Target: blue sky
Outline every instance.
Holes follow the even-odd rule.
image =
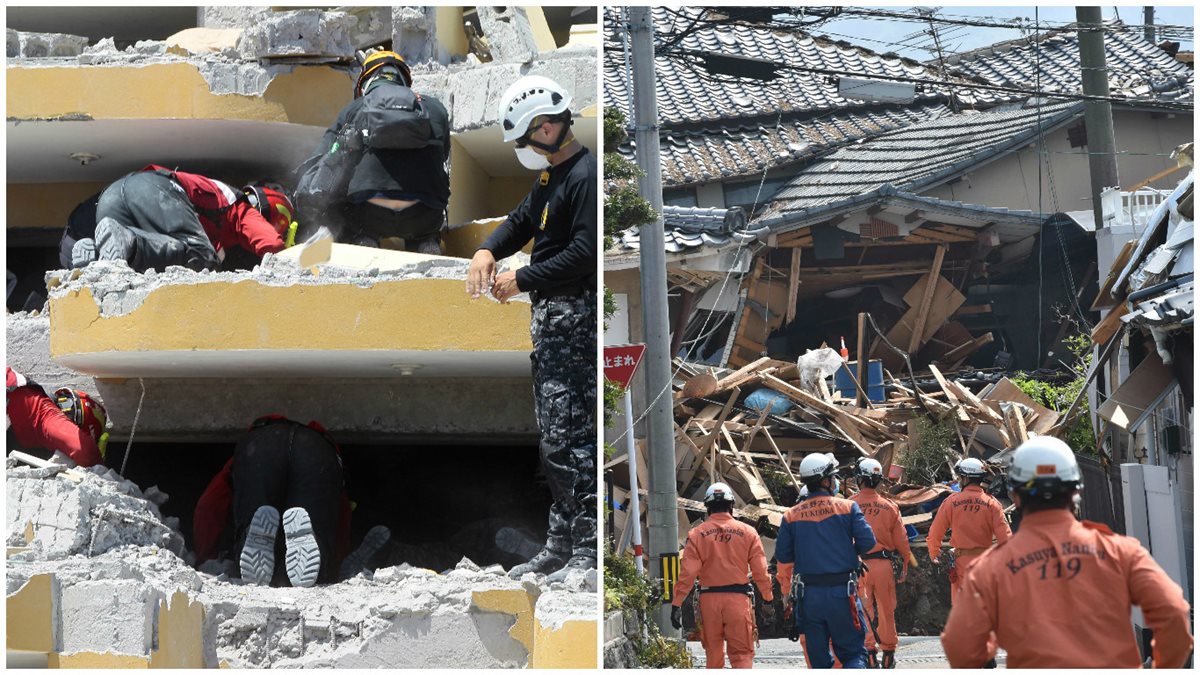
[[[892,51],[923,62],[934,57],[930,52],[901,45],[914,33],[928,29],[928,24],[899,20],[877,20],[854,18],[838,18],[827,22],[812,34],[826,35],[834,39],[843,39],[880,52]],[[949,26],[938,24],[943,48],[949,53],[966,51],[998,42],[1024,37],[1018,29]],[[939,16],[947,18],[976,18],[989,17],[1001,20],[1022,17],[1032,21],[1035,15],[1035,6],[946,6],[939,8]],[[1155,23],[1187,26],[1194,28],[1194,8],[1189,6],[1155,6]],[[1057,26],[1075,21],[1075,8],[1071,6],[1041,6],[1036,8],[1038,21]],[[1143,8],[1139,6],[1102,7],[1105,19],[1119,18],[1127,24],[1143,24]],[[870,9],[910,12],[910,6],[869,7]],[[908,44],[932,44],[932,40],[926,35],[907,40]],[[1194,47],[1190,40],[1183,43],[1181,50],[1190,51]]]

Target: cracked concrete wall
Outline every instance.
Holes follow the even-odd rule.
[[[547,584],[543,576],[528,574],[520,580],[509,579],[498,565],[482,569],[465,559],[444,574],[405,565],[369,571],[340,584],[301,588],[269,588],[190,568],[176,553],[147,543],[127,545],[88,555],[48,548],[37,542],[10,552],[6,573],[8,623],[34,622],[18,632],[9,631],[10,647],[49,652],[51,664],[99,665],[192,665],[240,667],[513,667],[564,664],[564,655],[594,660],[596,644],[598,573],[572,572],[564,582]],[[9,467],[7,485],[10,506],[15,498],[14,481],[44,483],[43,492],[119,492],[116,481],[88,473],[79,486],[46,470]],[[53,521],[53,504],[34,501],[38,521]],[[23,535],[10,522],[8,536],[10,546]],[[153,520],[155,510],[145,506],[138,515]],[[133,530],[124,539],[136,540]]]

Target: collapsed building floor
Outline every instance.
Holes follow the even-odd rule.
[[[490,299],[470,300],[465,291],[466,260],[334,245],[325,264],[301,269],[302,247],[268,259],[249,272],[196,273],[180,268],[137,274],[121,263],[98,262],[80,271],[51,273],[48,312],[8,316],[9,364],[37,381],[99,393],[113,422],[107,478],[84,472],[77,483],[48,469],[8,469],[9,616],[31,617],[8,640],[10,663],[87,666],[137,665],[354,667],[358,666],[543,667],[578,665],[595,662],[597,573],[578,573],[556,587],[535,576],[510,581],[503,572],[537,552],[544,537],[550,493],[540,475],[528,369],[528,298],[502,305]],[[254,417],[269,413],[326,422],[341,448],[347,495],[356,502],[351,538],[355,545],[373,525],[388,525],[393,539],[373,561],[378,569],[340,583],[308,589],[255,587],[230,578],[230,564],[191,565],[191,516],[202,490],[233,452],[233,442]],[[315,318],[357,326],[351,334],[301,329]],[[501,530],[519,533],[517,547],[497,537]]]

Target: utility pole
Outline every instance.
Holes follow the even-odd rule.
[[[658,216],[653,224],[642,226],[640,233],[640,265],[644,336],[646,344],[644,379],[648,404],[647,433],[649,456],[648,543],[649,561],[657,579],[664,577],[664,559],[677,566],[678,546],[677,503],[671,385],[671,361],[669,331],[661,172],[656,93],[652,14],[649,6],[628,7],[633,77],[633,99],[637,163],[643,174],[639,180],[639,190]],[[655,619],[664,637],[679,637],[670,624],[670,600],[662,604]]]
[[[1096,231],[1100,232],[1104,225],[1101,192],[1105,187],[1119,187],[1114,130],[1110,103],[1106,100],[1087,100],[1085,107],[1085,118],[1093,207]],[[1077,6],[1076,10],[1079,33],[1083,94],[1107,98],[1109,94],[1101,8],[1097,6]]]
[[[1144,6],[1144,36],[1147,41],[1154,42],[1155,40],[1154,17],[1154,6]]]

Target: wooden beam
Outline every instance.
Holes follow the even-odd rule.
[[[857,343],[856,347],[857,369],[857,385],[858,396],[857,401],[858,407],[869,407],[869,399],[864,389],[863,383],[869,362],[869,355],[866,351],[866,314],[860,311],[857,318]]]
[[[875,204],[867,209],[868,216],[874,216],[884,211],[885,207],[879,204]]]
[[[925,330],[925,324],[927,320],[929,309],[940,274],[947,246],[939,245],[936,250],[930,272],[929,280],[925,287],[916,320],[913,325],[909,343],[906,350],[908,354],[915,354]]]
[[[940,360],[943,364],[955,366],[983,346],[992,342],[994,339],[992,332],[989,332],[953,349],[942,356]]]
[[[788,303],[785,318],[785,322],[790,325],[795,319],[799,287],[799,274],[800,270],[802,249],[794,247],[791,253],[788,292]]]
[[[923,219],[925,214],[924,210],[915,210],[905,215],[904,220],[906,224],[910,224],[918,221]]]

